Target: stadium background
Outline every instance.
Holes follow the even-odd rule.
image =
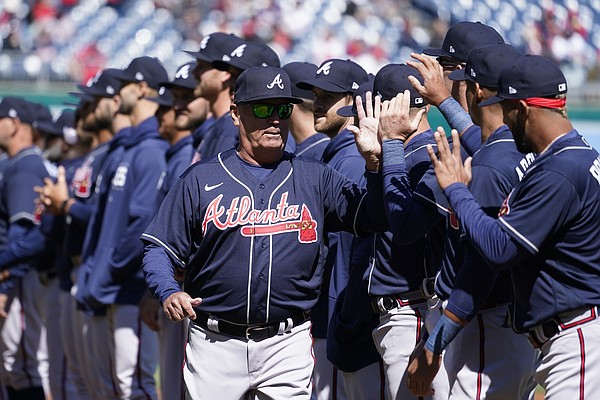
[[[403,62],[410,57],[410,52],[440,45],[448,26],[463,20],[481,21],[496,28],[508,42],[528,53],[547,55],[561,65],[569,83],[568,110],[573,123],[595,147],[600,148],[600,132],[596,127],[600,119],[600,0],[330,0],[1,0],[0,8],[0,96],[11,94],[21,95],[48,104],[56,112],[74,99],[67,94],[76,89],[74,84],[86,82],[100,69],[107,67],[123,68],[132,58],[142,55],[157,56],[172,75],[178,66],[191,59],[182,49],[197,50],[203,36],[214,31],[232,32],[251,40],[266,42],[276,50],[284,63],[303,59],[317,64],[328,58],[351,58],[373,73],[388,62]],[[431,117],[433,125],[444,124],[438,112],[433,112]]]

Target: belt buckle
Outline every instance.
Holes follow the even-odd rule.
[[[258,327],[254,326],[254,327],[250,326],[252,327],[247,327],[245,330],[245,338],[248,340],[252,340],[257,341],[265,339],[269,337],[269,327]],[[264,336],[259,337],[253,336],[264,332]]]
[[[423,294],[427,299],[431,299],[432,298],[436,295],[435,290],[435,278],[430,277],[428,278],[424,278],[422,282],[421,289],[421,290]]]

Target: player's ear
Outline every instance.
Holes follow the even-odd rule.
[[[237,105],[232,103],[230,107],[232,121],[235,126],[239,126],[240,125],[240,121],[239,110],[237,106]]]

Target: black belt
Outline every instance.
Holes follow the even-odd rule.
[[[562,330],[563,330],[578,326],[600,317],[599,308],[600,307],[595,306],[591,307],[585,307],[569,312],[560,314],[553,319],[545,322],[536,326],[529,331],[528,338],[531,344],[535,348],[539,348],[541,347]],[[590,316],[581,319],[571,323],[564,323],[561,318],[561,317],[577,311],[579,309],[583,313],[590,311]]]
[[[196,312],[197,316],[193,322],[198,325],[210,331],[226,335],[255,341],[259,341],[276,336],[285,332],[289,332],[293,327],[302,324],[310,318],[310,311],[293,313],[288,319],[268,324],[246,325],[240,324],[236,324],[223,320],[221,320],[210,314],[200,312]]]
[[[408,292],[391,296],[379,296],[372,298],[371,305],[375,313],[385,313],[394,309],[409,305],[419,304],[425,302],[426,298],[421,290]]]

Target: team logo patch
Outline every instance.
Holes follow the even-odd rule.
[[[509,201],[512,192],[512,190],[503,202],[501,207],[498,213],[498,217],[501,217],[508,214],[510,212]]]
[[[210,35],[206,35],[202,40],[200,44],[200,49],[205,49],[207,45],[210,38]]]
[[[185,64],[187,65],[182,66],[176,73],[174,77],[176,78],[187,79],[189,78],[190,74],[191,65],[189,64]]]
[[[322,65],[317,71],[317,75],[322,74],[327,75],[330,73],[330,69],[333,62],[334,61],[329,61]]]
[[[297,232],[298,242],[303,243],[313,243],[317,241],[317,222],[313,218],[309,208],[304,204],[300,205],[289,205],[288,200],[288,191],[281,195],[280,201],[275,208],[263,210],[252,210],[252,199],[248,196],[236,197],[232,199],[227,210],[220,203],[223,197],[222,193],[218,196],[208,205],[202,224],[202,231],[206,232],[208,225],[212,223],[218,230],[224,230],[240,226],[240,234],[245,237],[264,236]]]
[[[246,44],[242,44],[232,51],[231,56],[232,57],[242,57],[244,53],[244,51],[247,45]]]

